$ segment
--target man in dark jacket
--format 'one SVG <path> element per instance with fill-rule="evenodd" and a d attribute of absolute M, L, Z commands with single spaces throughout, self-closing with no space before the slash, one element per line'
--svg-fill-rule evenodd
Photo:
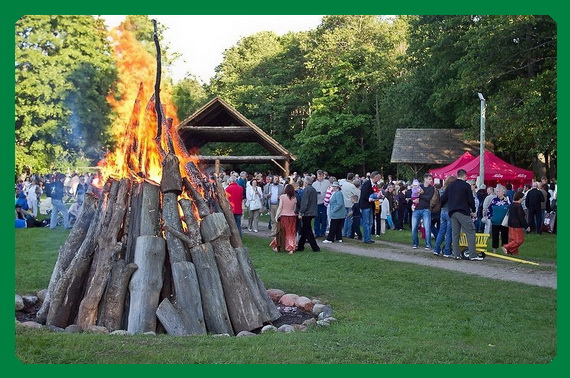
<path fill-rule="evenodd" d="M 447 202 L 448 208 L 448 213 L 451 219 L 452 225 L 452 238 L 453 254 L 455 259 L 460 259 L 459 242 L 461 228 L 466 233 L 469 253 L 469 260 L 476 261 L 483 259 L 476 255 L 475 246 L 475 226 L 473 220 L 476 215 L 475 203 L 472 190 L 469 184 L 465 182 L 467 174 L 465 170 L 459 169 L 457 173 L 458 180 L 451 182 L 441 197 L 441 203 L 443 207 Z"/>
<path fill-rule="evenodd" d="M 542 192 L 538 188 L 538 182 L 533 182 L 532 187 L 526 194 L 525 205 L 528 211 L 528 223 L 531 227 L 531 229 L 534 227 L 537 234 L 541 234 L 542 220 L 543 222 L 541 206 L 545 202 L 545 198 Z"/>
<path fill-rule="evenodd" d="M 370 176 L 370 179 L 365 181 L 362 185 L 361 189 L 361 193 L 359 203 L 361 211 L 361 217 L 363 233 L 363 242 L 369 244 L 375 243 L 371 238 L 371 232 L 372 228 L 373 216 L 374 204 L 370 201 L 369 196 L 373 193 L 372 186 L 376 184 L 380 180 L 381 176 L 378 171 L 373 171 Z"/>
<path fill-rule="evenodd" d="M 309 175 L 304 178 L 305 185 L 301 199 L 299 209 L 299 216 L 301 219 L 301 228 L 300 237 L 298 244 L 297 251 L 303 251 L 304 249 L 305 242 L 308 241 L 314 253 L 320 251 L 320 249 L 316 242 L 311 223 L 317 214 L 317 191 L 312 185 L 312 179 Z"/>

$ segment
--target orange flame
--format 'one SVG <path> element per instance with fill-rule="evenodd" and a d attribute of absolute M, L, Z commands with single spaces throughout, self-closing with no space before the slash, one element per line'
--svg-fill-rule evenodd
<path fill-rule="evenodd" d="M 117 116 L 112 126 L 112 132 L 118 142 L 115 151 L 108 153 L 104 160 L 99 163 L 104 182 L 110 177 L 117 178 L 146 178 L 156 182 L 160 182 L 162 157 L 158 146 L 155 140 L 157 133 L 157 121 L 154 98 L 154 86 L 156 78 L 156 58 L 150 54 L 126 27 L 122 24 L 112 30 L 111 34 L 118 71 L 117 93 L 111 93 L 107 98 Z M 163 150 L 169 151 L 165 141 L 167 135 L 172 139 L 176 154 L 181 161 L 181 166 L 189 161 L 197 161 L 196 157 L 190 157 L 174 127 L 163 125 L 162 130 L 163 137 L 159 143 Z M 179 124 L 176 115 L 176 108 L 172 99 L 171 89 L 169 85 L 163 84 L 161 89 L 160 96 L 164 116 L 172 119 L 170 125 Z M 142 102 L 147 101 L 146 106 Z"/>

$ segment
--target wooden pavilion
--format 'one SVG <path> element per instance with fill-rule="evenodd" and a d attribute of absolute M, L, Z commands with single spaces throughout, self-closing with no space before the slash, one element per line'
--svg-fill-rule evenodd
<path fill-rule="evenodd" d="M 480 147 L 479 140 L 470 139 L 466 137 L 465 130 L 459 129 L 418 129 L 409 128 L 405 129 L 397 129 L 395 136 L 391 158 L 391 163 L 406 164 L 412 169 L 417 177 L 420 170 L 424 170 L 428 167 L 447 165 L 459 158 L 464 152 L 469 151 L 473 156 L 478 156 Z M 493 147 L 492 143 L 486 142 L 486 149 L 491 151 Z"/>
<path fill-rule="evenodd" d="M 215 97 L 190 116 L 181 122 L 177 127 L 182 140 L 189 151 L 198 149 L 211 142 L 230 142 L 235 143 L 254 142 L 259 144 L 267 150 L 269 154 L 264 156 L 210 156 L 198 155 L 198 159 L 203 162 L 215 164 L 215 175 L 219 173 L 221 164 L 233 164 L 246 162 L 253 163 L 273 163 L 283 171 L 285 176 L 290 176 L 290 162 L 297 158 L 270 136 L 230 105 L 219 97 Z"/>

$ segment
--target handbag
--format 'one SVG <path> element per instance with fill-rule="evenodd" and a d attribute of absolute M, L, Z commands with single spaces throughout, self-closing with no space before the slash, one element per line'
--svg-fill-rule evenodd
<path fill-rule="evenodd" d="M 261 204 L 261 200 L 257 197 L 250 201 L 249 202 L 249 209 L 252 210 L 257 210 L 261 209 L 262 205 Z"/>
<path fill-rule="evenodd" d="M 509 218 L 509 214 L 507 213 L 504 217 L 502 223 L 501 221 L 501 226 L 505 227 L 509 227 L 508 224 Z"/>

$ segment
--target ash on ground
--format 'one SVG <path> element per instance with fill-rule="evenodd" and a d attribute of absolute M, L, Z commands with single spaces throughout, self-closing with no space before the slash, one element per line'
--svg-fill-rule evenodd
<path fill-rule="evenodd" d="M 310 313 L 303 310 L 295 306 L 286 306 L 280 303 L 274 303 L 282 315 L 276 320 L 272 322 L 272 325 L 278 328 L 282 325 L 287 324 L 291 325 L 294 324 L 301 324 L 308 319 L 315 318 L 315 316 Z"/>

